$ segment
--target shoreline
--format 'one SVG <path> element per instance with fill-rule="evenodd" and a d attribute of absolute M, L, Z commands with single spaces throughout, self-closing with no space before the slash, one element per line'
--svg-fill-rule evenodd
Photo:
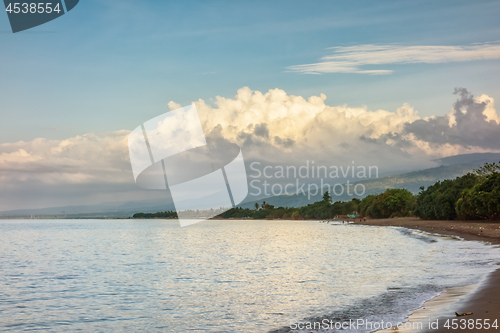
<path fill-rule="evenodd" d="M 455 329 L 443 327 L 448 319 L 457 319 L 457 324 L 462 320 L 471 320 L 482 322 L 487 318 L 491 324 L 496 320 L 500 327 L 500 281 L 500 265 L 498 268 L 486 276 L 477 287 L 468 294 L 453 298 L 448 298 L 450 302 L 446 306 L 445 312 L 440 311 L 427 314 L 432 322 L 438 321 L 439 325 L 430 329 L 424 327 L 423 332 L 430 333 L 453 332 L 471 332 L 481 330 L 477 328 Z M 400 227 L 427 232 L 433 234 L 437 234 L 460 237 L 464 240 L 485 242 L 494 245 L 500 245 L 500 222 L 466 221 L 454 220 L 450 221 L 432 220 L 421 220 L 417 218 L 408 218 L 376 219 L 369 219 L 365 221 L 355 222 L 353 224 L 385 227 L 386 226 Z M 435 302 L 440 302 L 440 296 L 448 292 L 446 289 L 442 294 L 424 303 L 421 308 L 413 310 L 409 318 L 414 314 L 420 312 L 427 307 L 433 306 Z M 453 312 L 464 313 L 472 312 L 472 315 L 457 317 Z M 391 332 L 404 332 L 394 328 Z M 495 328 L 488 331 L 496 331 Z"/>

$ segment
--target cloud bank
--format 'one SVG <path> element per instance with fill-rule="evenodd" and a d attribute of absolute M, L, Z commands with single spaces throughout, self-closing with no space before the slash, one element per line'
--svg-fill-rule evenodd
<path fill-rule="evenodd" d="M 453 108 L 446 115 L 422 119 L 411 106 L 405 104 L 394 112 L 383 110 L 372 111 L 365 108 L 353 108 L 346 105 L 332 106 L 325 104 L 326 95 L 314 96 L 307 99 L 300 96 L 287 95 L 285 91 L 276 89 L 263 93 L 242 87 L 234 98 L 226 98 L 218 97 L 213 108 L 201 100 L 196 103 L 206 132 L 209 136 L 225 139 L 244 147 L 246 152 L 256 158 L 271 160 L 276 159 L 286 159 L 286 154 L 291 154 L 295 157 L 323 159 L 345 160 L 353 157 L 359 159 L 373 159 L 378 162 L 377 156 L 385 156 L 379 160 L 386 160 L 388 154 L 392 154 L 392 158 L 433 158 L 462 153 L 489 151 L 499 151 L 500 125 L 493 98 L 483 94 L 476 98 L 464 88 L 455 89 L 458 99 Z M 170 103 L 171 108 L 178 107 L 174 103 Z"/>
<path fill-rule="evenodd" d="M 195 102 L 207 140 L 222 146 L 227 142 L 235 143 L 241 147 L 246 160 L 281 165 L 303 165 L 307 160 L 326 165 L 349 165 L 353 160 L 359 165 L 377 165 L 382 173 L 431 166 L 430 159 L 464 153 L 500 151 L 500 122 L 492 98 L 486 95 L 475 97 L 464 88 L 456 89 L 457 100 L 452 109 L 440 116 L 421 118 L 413 108 L 406 103 L 394 112 L 364 108 L 353 108 L 346 105 L 328 106 L 324 94 L 307 98 L 291 95 L 280 89 L 272 89 L 265 93 L 244 87 L 232 98 L 217 97 L 213 106 L 202 100 Z M 13 209 L 39 202 L 36 206 L 79 204 L 126 199 L 137 199 L 139 191 L 134 182 L 129 161 L 127 142 L 129 129 L 105 133 L 91 133 L 62 140 L 39 138 L 34 140 L 0 144 L 0 200 L 0 210 Z M 175 109 L 180 106 L 174 102 L 169 102 L 169 109 Z"/>
<path fill-rule="evenodd" d="M 396 64 L 439 63 L 460 62 L 496 59 L 500 58 L 500 43 L 486 43 L 466 46 L 421 45 L 417 46 L 387 45 L 366 44 L 346 47 L 333 47 L 328 49 L 332 51 L 331 54 L 323 57 L 316 63 L 288 66 L 288 70 L 305 74 L 342 73 L 352 73 L 376 75 L 390 74 L 394 71 L 390 69 L 383 69 L 377 68 L 381 65 Z"/>
<path fill-rule="evenodd" d="M 464 88 L 459 88 L 454 91 L 459 97 L 454 106 L 445 116 L 422 119 L 406 124 L 403 131 L 384 135 L 382 139 L 387 143 L 401 147 L 410 153 L 417 153 L 421 151 L 429 155 L 451 155 L 472 152 L 479 152 L 500 151 L 500 122 L 494 106 L 494 100 L 485 94 L 476 98 Z"/>

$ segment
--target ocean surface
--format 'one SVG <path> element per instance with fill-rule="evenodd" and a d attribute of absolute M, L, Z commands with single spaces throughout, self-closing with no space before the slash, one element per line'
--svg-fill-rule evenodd
<path fill-rule="evenodd" d="M 116 331 L 141 332 L 286 332 L 316 318 L 337 322 L 361 319 L 374 322 L 389 321 L 394 324 L 403 321 L 409 312 L 448 287 L 474 284 L 495 268 L 500 256 L 500 249 L 475 242 L 467 242 L 450 237 L 440 237 L 398 228 L 318 223 L 313 221 L 209 221 L 182 228 L 174 221 L 152 220 L 0 220 L 0 332 L 34 331 L 61 332 L 105 332 Z M 361 332 L 370 330 L 352 327 L 342 332 Z"/>

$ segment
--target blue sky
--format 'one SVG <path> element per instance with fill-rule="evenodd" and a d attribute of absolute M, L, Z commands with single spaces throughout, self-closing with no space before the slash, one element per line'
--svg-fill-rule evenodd
<path fill-rule="evenodd" d="M 328 105 L 347 104 L 354 107 L 365 105 L 371 110 L 382 109 L 394 111 L 404 103 L 410 103 L 422 116 L 441 115 L 449 110 L 455 98 L 452 94 L 454 87 L 464 87 L 477 94 L 485 94 L 498 99 L 500 95 L 499 60 L 474 61 L 432 64 L 390 64 L 385 67 L 395 71 L 388 75 L 375 75 L 344 73 L 312 75 L 288 71 L 289 66 L 314 63 L 330 53 L 328 48 L 367 44 L 430 45 L 470 45 L 476 43 L 498 42 L 500 34 L 500 6 L 497 1 L 248 1 L 130 1 L 82 0 L 74 10 L 61 18 L 27 31 L 14 34 L 10 32 L 7 15 L 0 15 L 0 37 L 2 44 L 0 55 L 0 93 L 2 120 L 0 142 L 10 142 L 38 137 L 59 138 L 95 131 L 131 129 L 143 120 L 164 112 L 168 101 L 173 100 L 184 105 L 201 98 L 209 102 L 216 96 L 232 97 L 240 87 L 247 86 L 254 90 L 264 91 L 278 87 L 288 93 L 305 96 L 326 94 Z"/>
<path fill-rule="evenodd" d="M 379 166 L 382 175 L 434 166 L 432 159 L 458 154 L 481 152 L 500 152 L 500 119 L 493 103 L 500 100 L 500 2 L 495 1 L 185 1 L 82 0 L 70 13 L 43 25 L 13 35 L 6 13 L 0 15 L 0 210 L 28 207 L 43 207 L 158 198 L 156 194 L 139 190 L 133 179 L 128 154 L 127 139 L 129 132 L 147 120 L 166 112 L 168 102 L 174 108 L 196 102 L 206 136 L 226 140 L 241 146 L 246 159 L 284 165 L 304 165 L 307 159 L 328 165 L 352 162 Z M 456 86 L 467 88 L 453 95 Z M 450 111 L 458 99 L 457 109 Z"/>

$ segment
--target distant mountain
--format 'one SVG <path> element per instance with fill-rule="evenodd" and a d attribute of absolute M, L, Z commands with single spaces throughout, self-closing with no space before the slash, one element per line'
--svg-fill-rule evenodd
<path fill-rule="evenodd" d="M 479 166 L 487 162 L 489 163 L 496 162 L 500 162 L 500 153 L 475 153 L 471 154 L 465 154 L 452 156 L 433 160 L 441 165 L 465 164 L 475 164 Z"/>
<path fill-rule="evenodd" d="M 153 201 L 126 202 L 110 203 L 103 203 L 96 205 L 67 206 L 61 207 L 54 207 L 38 209 L 27 209 L 13 210 L 0 212 L 0 218 L 30 218 L 31 216 L 40 218 L 127 218 L 138 212 L 143 212 L 152 213 L 162 211 L 175 210 L 174 205 L 165 200 L 157 200 Z"/>
<path fill-rule="evenodd" d="M 434 160 L 442 166 L 416 171 L 373 179 L 364 180 L 352 183 L 352 185 L 359 184 L 363 184 L 366 189 L 364 196 L 368 195 L 381 193 L 387 189 L 400 188 L 404 188 L 414 193 L 418 193 L 422 186 L 427 187 L 440 180 L 451 179 L 461 176 L 476 169 L 485 163 L 500 162 L 500 154 L 490 153 L 478 153 L 453 156 Z M 322 200 L 322 193 L 313 195 L 306 192 L 305 194 L 293 195 L 283 195 L 254 200 L 246 202 L 240 206 L 244 208 L 253 208 L 256 202 L 260 204 L 264 201 L 268 204 L 276 206 L 291 207 L 300 207 L 317 201 Z M 350 196 L 345 194 L 340 196 L 334 196 L 332 192 L 333 201 L 347 201 L 358 196 Z"/>
<path fill-rule="evenodd" d="M 368 179 L 352 183 L 352 185 L 362 183 L 366 189 L 365 195 L 381 193 L 388 188 L 405 188 L 414 193 L 419 193 L 421 185 L 425 187 L 434 184 L 437 180 L 453 179 L 477 168 L 486 162 L 491 163 L 500 161 L 500 154 L 492 153 L 479 153 L 452 156 L 434 160 L 441 166 L 433 168 L 373 179 Z M 138 212 L 151 213 L 170 210 L 175 210 L 175 206 L 166 200 L 108 203 L 103 203 L 96 205 L 54 207 L 39 209 L 23 209 L 0 212 L 0 218 L 30 218 L 30 216 L 48 218 L 127 218 Z M 323 193 L 309 196 L 307 192 L 305 194 L 289 196 L 285 195 L 263 198 L 248 197 L 240 207 L 253 208 L 256 202 L 260 204 L 264 201 L 269 204 L 286 207 L 300 207 L 321 200 Z M 334 201 L 352 200 L 352 196 L 345 195 L 333 197 Z"/>

